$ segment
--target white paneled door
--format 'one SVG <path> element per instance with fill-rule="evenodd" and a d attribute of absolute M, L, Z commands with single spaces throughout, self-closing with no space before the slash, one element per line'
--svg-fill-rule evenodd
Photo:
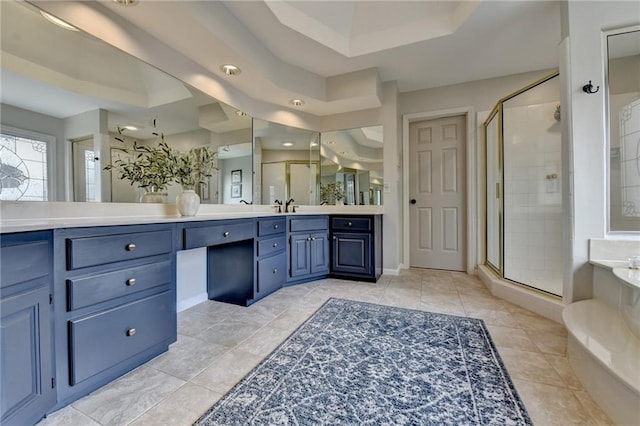
<path fill-rule="evenodd" d="M 466 159 L 466 120 L 463 115 L 409 123 L 410 160 L 409 181 L 410 199 L 410 267 L 416 267 L 462 271 L 466 270 L 466 209 L 465 205 Z"/>

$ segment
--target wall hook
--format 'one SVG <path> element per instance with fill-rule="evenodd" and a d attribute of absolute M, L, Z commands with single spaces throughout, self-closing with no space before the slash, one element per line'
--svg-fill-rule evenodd
<path fill-rule="evenodd" d="M 593 88 L 594 87 L 591 80 L 589 80 L 588 84 L 584 85 L 583 88 L 582 88 L 585 93 L 589 94 L 593 94 L 598 92 L 600 87 L 598 86 L 597 85 L 594 91 Z"/>

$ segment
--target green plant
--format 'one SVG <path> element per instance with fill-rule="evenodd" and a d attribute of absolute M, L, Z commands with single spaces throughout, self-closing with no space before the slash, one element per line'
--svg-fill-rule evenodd
<path fill-rule="evenodd" d="M 121 149 L 122 152 L 128 154 L 124 159 L 119 156 L 103 169 L 108 170 L 115 170 L 118 174 L 118 179 L 125 179 L 130 181 L 132 186 L 135 182 L 139 186 L 146 189 L 166 190 L 167 185 L 171 182 L 175 175 L 175 151 L 167 145 L 163 138 L 156 146 L 143 146 L 134 141 L 132 149 Z"/>
<path fill-rule="evenodd" d="M 198 185 L 205 184 L 208 177 L 211 177 L 217 169 L 216 164 L 217 152 L 209 147 L 201 147 L 192 149 L 186 152 L 179 153 L 174 157 L 175 165 L 175 174 L 174 181 L 184 187 L 194 188 Z"/>
<path fill-rule="evenodd" d="M 329 204 L 336 204 L 334 203 L 341 200 L 346 196 L 342 187 L 342 182 L 331 182 L 329 183 L 320 185 L 320 199 L 321 203 L 325 202 Z"/>

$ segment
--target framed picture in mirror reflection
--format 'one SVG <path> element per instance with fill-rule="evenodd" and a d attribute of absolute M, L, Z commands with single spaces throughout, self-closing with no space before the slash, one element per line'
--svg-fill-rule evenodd
<path fill-rule="evenodd" d="M 242 183 L 242 170 L 240 169 L 236 170 L 231 171 L 231 183 L 234 184 Z"/>
<path fill-rule="evenodd" d="M 232 184 L 231 187 L 231 198 L 240 198 L 242 193 L 242 184 Z"/>

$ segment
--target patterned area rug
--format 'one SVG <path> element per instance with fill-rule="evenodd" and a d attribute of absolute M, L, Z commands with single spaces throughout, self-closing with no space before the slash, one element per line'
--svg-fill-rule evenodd
<path fill-rule="evenodd" d="M 279 347 L 232 389 L 194 424 L 199 425 L 379 425 L 383 424 L 404 425 L 453 424 L 458 425 L 532 425 L 531 421 L 511 381 L 482 320 L 391 307 L 331 298 Z"/>

